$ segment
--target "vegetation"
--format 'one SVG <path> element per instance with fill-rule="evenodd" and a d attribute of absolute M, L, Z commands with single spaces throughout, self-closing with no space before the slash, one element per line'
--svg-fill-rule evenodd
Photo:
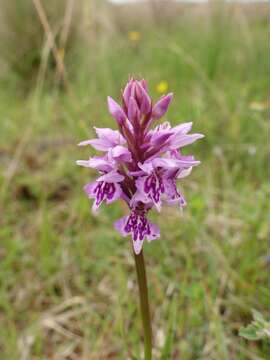
<path fill-rule="evenodd" d="M 130 75 L 146 78 L 156 99 L 165 83 L 176 95 L 168 115 L 173 124 L 189 120 L 194 121 L 194 131 L 206 134 L 206 139 L 193 146 L 192 152 L 203 162 L 182 185 L 189 205 L 182 214 L 169 207 L 164 216 L 155 215 L 163 238 L 145 247 L 151 298 L 156 359 L 260 360 L 269 358 L 270 346 L 266 340 L 248 341 L 238 335 L 239 329 L 252 321 L 252 308 L 261 312 L 266 319 L 270 318 L 269 238 L 270 114 L 269 82 L 270 76 L 270 24 L 261 17 L 248 17 L 240 11 L 216 9 L 195 17 L 181 15 L 170 21 L 133 21 L 131 26 L 110 19 L 109 13 L 98 12 L 87 36 L 85 32 L 70 45 L 67 57 L 62 59 L 66 67 L 64 82 L 60 81 L 54 55 L 50 53 L 52 66 L 46 66 L 42 76 L 29 76 L 29 63 L 22 57 L 19 72 L 12 66 L 4 67 L 0 89 L 0 165 L 1 169 L 0 182 L 0 343 L 1 359 L 140 359 L 142 330 L 138 311 L 136 277 L 130 242 L 114 231 L 112 222 L 127 211 L 116 204 L 104 208 L 97 219 L 90 214 L 90 203 L 81 188 L 94 174 L 75 166 L 75 160 L 89 156 L 89 149 L 76 148 L 78 142 L 93 136 L 92 126 L 114 126 L 106 108 L 106 95 L 119 99 L 119 91 Z M 37 53 L 36 45 L 26 51 Z M 28 71 L 21 71 L 25 62 Z M 27 42 L 27 34 L 20 41 Z M 37 66 L 42 66 L 42 55 Z M 7 58 L 0 61 L 9 64 Z"/>

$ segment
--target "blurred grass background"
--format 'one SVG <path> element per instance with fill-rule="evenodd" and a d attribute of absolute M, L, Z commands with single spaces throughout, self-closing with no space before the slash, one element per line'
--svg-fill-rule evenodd
<path fill-rule="evenodd" d="M 30 359 L 140 359 L 142 340 L 134 267 L 129 240 L 120 238 L 113 228 L 113 222 L 127 210 L 117 204 L 104 208 L 97 219 L 90 214 L 90 205 L 81 188 L 96 174 L 76 167 L 75 160 L 89 156 L 89 149 L 77 149 L 78 141 L 93 137 L 92 125 L 116 127 L 106 108 L 106 98 L 108 94 L 118 99 L 120 90 L 131 75 L 147 78 L 155 100 L 165 91 L 173 91 L 176 95 L 167 117 L 175 124 L 188 120 L 194 121 L 194 131 L 206 134 L 206 139 L 187 149 L 203 162 L 181 186 L 189 203 L 181 217 L 175 209 L 168 208 L 161 215 L 153 215 L 161 228 L 162 239 L 145 247 L 148 270 L 155 342 L 154 359 L 209 360 L 269 360 L 270 346 L 267 342 L 248 342 L 238 336 L 238 329 L 250 321 L 252 308 L 261 311 L 267 319 L 270 315 L 269 263 L 265 259 L 269 255 L 270 97 L 270 25 L 269 21 L 270 5 L 247 5 L 216 3 L 205 5 L 176 5 L 154 1 L 144 5 L 114 7 L 102 1 L 46 0 L 12 1 L 0 0 L 0 169 L 0 238 L 0 360 Z"/>

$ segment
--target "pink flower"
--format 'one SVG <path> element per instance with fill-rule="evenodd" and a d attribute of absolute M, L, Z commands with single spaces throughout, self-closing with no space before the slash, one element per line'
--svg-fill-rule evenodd
<path fill-rule="evenodd" d="M 146 216 L 147 210 L 143 208 L 135 207 L 131 212 L 129 216 L 126 216 L 118 220 L 115 224 L 115 228 L 119 231 L 122 236 L 126 236 L 131 234 L 133 242 L 133 247 L 136 254 L 139 254 L 142 248 L 144 240 L 146 239 L 150 241 L 154 240 L 160 236 L 159 228 L 154 224 L 148 221 Z"/>
<path fill-rule="evenodd" d="M 95 128 L 98 138 L 81 142 L 79 146 L 90 145 L 95 149 L 104 153 L 102 156 L 93 157 L 88 160 L 78 160 L 77 164 L 85 167 L 89 167 L 98 171 L 100 176 L 96 181 L 85 186 L 85 191 L 89 198 L 94 199 L 93 208 L 94 213 L 104 201 L 108 204 L 121 198 L 125 201 L 130 209 L 130 215 L 120 219 L 114 225 L 122 236 L 132 235 L 134 252 L 139 255 L 145 239 L 149 241 L 156 239 L 160 236 L 158 227 L 147 220 L 147 215 L 151 209 L 155 208 L 160 212 L 163 203 L 171 205 L 176 204 L 181 208 L 186 206 L 186 201 L 177 186 L 177 182 L 190 174 L 193 167 L 201 164 L 190 155 L 186 156 L 182 155 L 180 149 L 202 138 L 203 134 L 188 134 L 192 127 L 192 123 L 186 123 L 173 127 L 168 122 L 152 127 L 157 120 L 164 116 L 172 99 L 172 94 L 165 95 L 154 105 L 148 93 L 148 88 L 145 80 L 138 81 L 131 79 L 126 86 L 122 94 L 122 107 L 109 96 L 108 101 L 109 112 L 117 122 L 119 130 Z"/>
<path fill-rule="evenodd" d="M 124 176 L 119 174 L 117 171 L 113 170 L 99 177 L 95 182 L 85 185 L 84 189 L 89 198 L 94 198 L 93 208 L 92 206 L 93 212 L 96 212 L 103 201 L 106 200 L 106 203 L 109 204 L 120 198 L 122 194 L 122 191 L 120 183 L 124 180 Z"/>

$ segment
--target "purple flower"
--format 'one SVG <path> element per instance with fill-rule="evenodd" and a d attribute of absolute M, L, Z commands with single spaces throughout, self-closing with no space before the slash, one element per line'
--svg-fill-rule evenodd
<path fill-rule="evenodd" d="M 130 234 L 132 236 L 134 252 L 139 255 L 143 245 L 144 239 L 150 241 L 154 240 L 160 236 L 159 228 L 154 224 L 148 221 L 146 214 L 147 210 L 143 209 L 136 208 L 132 209 L 130 215 L 122 218 L 115 222 L 115 228 L 119 231 L 121 235 L 126 236 Z"/>
<path fill-rule="evenodd" d="M 124 180 L 124 176 L 119 174 L 117 171 L 113 170 L 99 177 L 95 182 L 85 185 L 84 189 L 89 198 L 94 198 L 93 208 L 92 206 L 93 212 L 96 212 L 103 201 L 106 200 L 106 203 L 109 204 L 120 198 L 122 194 L 122 190 L 120 184 Z"/>
<path fill-rule="evenodd" d="M 104 201 L 109 204 L 120 198 L 126 202 L 130 210 L 130 214 L 118 220 L 115 224 L 116 229 L 124 236 L 131 235 L 133 243 L 134 252 L 139 255 L 145 239 L 149 241 L 156 239 L 160 236 L 158 227 L 146 218 L 150 210 L 154 208 L 161 212 L 162 204 L 177 205 L 181 208 L 186 206 L 186 201 L 178 187 L 177 182 L 191 173 L 193 167 L 201 164 L 191 155 L 182 155 L 181 148 L 190 144 L 203 137 L 203 134 L 188 134 L 192 127 L 191 122 L 172 127 L 169 122 L 153 127 L 155 122 L 164 116 L 172 99 L 172 94 L 165 95 L 154 105 L 148 93 L 148 88 L 145 80 L 138 81 L 131 79 L 126 86 L 122 94 L 122 106 L 108 96 L 108 104 L 109 112 L 117 122 L 119 130 L 114 130 L 107 128 L 94 128 L 98 138 L 81 142 L 79 146 L 91 145 L 94 149 L 103 152 L 103 156 L 97 156 L 84 160 L 77 161 L 78 165 L 95 169 L 100 175 L 97 180 L 86 185 L 84 189 L 89 198 L 94 199 L 93 208 L 94 213 Z"/>

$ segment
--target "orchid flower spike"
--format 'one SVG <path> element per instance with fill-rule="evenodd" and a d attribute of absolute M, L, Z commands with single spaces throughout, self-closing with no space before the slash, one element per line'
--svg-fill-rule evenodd
<path fill-rule="evenodd" d="M 203 134 L 189 134 L 193 124 L 189 122 L 172 127 L 168 121 L 160 125 L 155 124 L 167 111 L 172 98 L 172 94 L 165 95 L 154 105 L 148 93 L 148 88 L 145 80 L 137 80 L 131 79 L 126 86 L 122 94 L 122 106 L 108 96 L 108 111 L 118 124 L 118 130 L 113 130 L 109 128 L 95 128 L 97 138 L 81 142 L 79 146 L 90 145 L 95 149 L 102 152 L 101 156 L 92 157 L 88 160 L 77 160 L 78 165 L 95 169 L 101 175 L 93 182 L 85 185 L 84 189 L 88 197 L 94 200 L 92 209 L 95 213 L 103 202 L 110 204 L 116 200 L 121 199 L 126 202 L 130 210 L 130 214 L 116 221 L 115 226 L 122 236 L 132 235 L 134 254 L 140 254 L 144 240 L 152 241 L 160 236 L 159 228 L 148 220 L 147 215 L 153 208 L 160 212 L 163 204 L 174 204 L 181 208 L 186 207 L 186 200 L 177 185 L 178 181 L 190 174 L 193 167 L 201 164 L 191 156 L 181 155 L 181 148 L 203 138 Z"/>

